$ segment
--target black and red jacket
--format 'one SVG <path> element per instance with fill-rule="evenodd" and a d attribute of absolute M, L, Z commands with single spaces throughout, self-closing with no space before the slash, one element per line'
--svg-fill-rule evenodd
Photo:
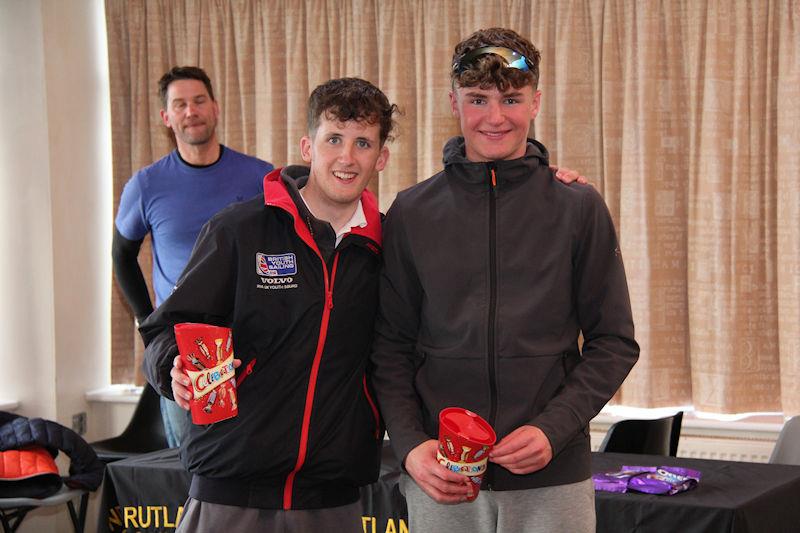
<path fill-rule="evenodd" d="M 368 225 L 352 229 L 335 248 L 323 239 L 334 238 L 330 225 L 312 218 L 296 191 L 309 172 L 306 167 L 289 167 L 269 173 L 264 179 L 264 196 L 227 208 L 211 219 L 201 232 L 187 266 L 171 296 L 139 327 L 146 345 L 144 368 L 148 380 L 161 394 L 171 398 L 169 371 L 177 351 L 172 325 L 181 322 L 199 322 L 232 327 L 235 355 L 244 362 L 237 371 L 238 417 L 207 426 L 192 426 L 181 452 L 183 464 L 193 475 L 189 496 L 202 501 L 236 506 L 272 509 L 313 509 L 350 504 L 359 498 L 358 488 L 377 479 L 380 461 L 379 448 L 383 433 L 377 411 L 366 387 L 365 372 L 372 337 L 380 268 L 381 218 L 374 195 L 365 190 L 361 199 Z"/>

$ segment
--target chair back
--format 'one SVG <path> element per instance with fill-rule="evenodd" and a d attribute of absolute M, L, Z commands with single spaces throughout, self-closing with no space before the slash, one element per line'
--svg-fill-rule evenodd
<path fill-rule="evenodd" d="M 779 464 L 800 465 L 800 416 L 794 416 L 785 423 L 780 433 L 768 462 L 775 464 Z"/>
<path fill-rule="evenodd" d="M 605 452 L 676 456 L 681 429 L 683 412 L 679 411 L 674 415 L 654 420 L 634 419 L 624 420 L 611 425 L 598 451 Z"/>
<path fill-rule="evenodd" d="M 167 441 L 160 408 L 160 398 L 158 393 L 146 382 L 131 418 L 124 431 L 118 436 L 91 443 L 99 458 L 106 463 L 131 456 L 168 448 Z"/>
<path fill-rule="evenodd" d="M 157 440 L 159 436 L 166 444 L 166 436 L 161 413 L 160 401 L 160 397 L 150 384 L 145 383 L 140 397 L 135 409 L 129 422 L 121 436 L 127 438 L 135 438 L 143 433 Z"/>

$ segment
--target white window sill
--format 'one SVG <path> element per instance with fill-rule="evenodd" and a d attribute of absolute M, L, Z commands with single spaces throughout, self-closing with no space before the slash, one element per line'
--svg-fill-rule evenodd
<path fill-rule="evenodd" d="M 734 420 L 722 420 L 699 416 L 693 411 L 684 409 L 684 415 L 682 423 L 682 436 L 697 435 L 695 436 L 739 437 L 746 435 L 752 438 L 775 440 L 784 423 L 784 417 L 779 414 L 761 414 L 748 416 Z M 590 422 L 594 431 L 606 431 L 610 425 L 621 420 L 633 418 L 649 419 L 669 416 L 682 408 L 678 407 L 666 409 L 620 409 L 616 406 L 607 406 Z M 103 403 L 137 403 L 143 387 L 130 384 L 117 384 L 89 391 L 85 395 L 87 401 Z M 20 407 L 18 402 L 0 400 L 0 410 L 13 411 Z"/>
<path fill-rule="evenodd" d="M 85 395 L 86 400 L 90 402 L 111 403 L 137 403 L 142 391 L 142 387 L 131 384 L 118 384 L 88 391 Z"/>
<path fill-rule="evenodd" d="M 0 411 L 4 411 L 11 412 L 15 411 L 19 406 L 19 402 L 17 401 L 8 400 L 0 399 Z"/>

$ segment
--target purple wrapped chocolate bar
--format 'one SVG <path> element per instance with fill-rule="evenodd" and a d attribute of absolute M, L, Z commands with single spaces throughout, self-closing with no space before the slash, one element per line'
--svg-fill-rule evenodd
<path fill-rule="evenodd" d="M 652 494 L 665 494 L 670 495 L 692 489 L 698 484 L 701 476 L 699 471 L 686 468 L 665 466 L 660 467 L 646 466 L 623 466 L 620 471 L 595 474 L 592 477 L 595 489 L 600 491 L 624 493 L 630 490 Z"/>
<path fill-rule="evenodd" d="M 696 470 L 681 467 L 661 466 L 653 472 L 637 475 L 628 480 L 628 489 L 651 494 L 666 494 L 670 495 L 692 489 L 698 484 L 701 476 L 700 472 Z M 625 469 L 630 467 L 622 467 Z"/>
<path fill-rule="evenodd" d="M 616 472 L 610 472 L 594 474 L 592 478 L 595 490 L 610 492 L 625 493 L 628 489 L 628 482 L 634 476 L 650 471 L 656 471 L 654 467 L 626 467 L 621 470 Z"/>

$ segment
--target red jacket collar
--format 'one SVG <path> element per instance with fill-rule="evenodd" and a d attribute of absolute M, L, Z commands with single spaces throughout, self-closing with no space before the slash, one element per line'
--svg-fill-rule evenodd
<path fill-rule="evenodd" d="M 281 175 L 283 168 L 277 168 L 265 176 L 263 181 L 265 205 L 279 207 L 292 215 L 297 233 L 306 240 L 311 237 L 307 228 L 301 219 L 296 205 L 290 195 L 285 182 Z M 350 233 L 368 238 L 380 246 L 382 242 L 381 219 L 376 198 L 372 192 L 365 189 L 361 195 L 361 201 L 367 223 L 366 227 L 362 228 L 358 227 L 352 228 Z"/>

